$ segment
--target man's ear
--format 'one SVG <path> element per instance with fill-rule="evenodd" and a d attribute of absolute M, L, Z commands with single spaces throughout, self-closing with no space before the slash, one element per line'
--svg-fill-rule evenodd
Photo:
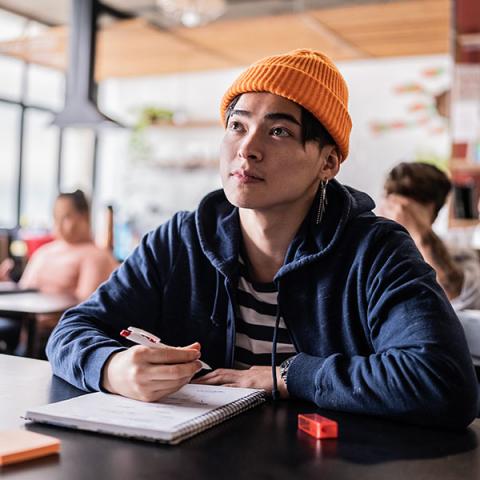
<path fill-rule="evenodd" d="M 323 165 L 321 170 L 322 180 L 329 180 L 335 177 L 339 171 L 340 165 L 342 158 L 340 153 L 336 145 L 324 145 L 321 149 L 320 155 Z"/>

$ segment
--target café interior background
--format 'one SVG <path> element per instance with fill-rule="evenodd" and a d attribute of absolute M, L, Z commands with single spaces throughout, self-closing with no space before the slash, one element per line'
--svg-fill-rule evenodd
<path fill-rule="evenodd" d="M 0 55 L 0 98 L 12 101 L 0 101 L 0 142 L 3 148 L 0 160 L 0 225 L 5 228 L 15 226 L 15 198 L 20 108 L 16 101 L 33 107 L 26 109 L 23 149 L 23 172 L 21 226 L 26 231 L 39 231 L 51 227 L 51 207 L 56 194 L 57 177 L 61 189 L 66 191 L 81 188 L 91 195 L 94 175 L 94 231 L 100 243 L 105 235 L 105 207 L 113 204 L 115 213 L 115 250 L 121 259 L 133 248 L 142 234 L 169 218 L 176 211 L 194 209 L 203 195 L 220 186 L 217 170 L 219 144 L 223 133 L 219 118 L 219 104 L 222 94 L 243 67 L 194 72 L 110 78 L 100 81 L 98 88 L 98 105 L 100 110 L 126 127 L 104 128 L 98 131 L 96 161 L 93 154 L 95 141 L 93 130 L 86 128 L 65 128 L 62 137 L 61 173 L 57 172 L 59 141 L 59 127 L 52 125 L 53 116 L 63 108 L 65 89 L 65 72 L 35 64 L 28 64 L 12 56 Z M 367 192 L 376 200 L 380 198 L 385 175 L 392 166 L 403 160 L 427 160 L 444 166 L 449 159 L 451 139 L 448 121 L 435 110 L 435 96 L 451 88 L 453 63 L 450 53 L 336 61 L 350 88 L 349 106 L 353 122 L 350 153 L 338 176 L 341 182 Z M 0 9 L 0 42 L 45 32 L 49 27 Z M 151 109 L 164 112 L 175 120 L 175 125 L 143 125 L 142 116 Z M 438 223 L 439 230 L 447 228 L 444 214 Z M 304 45 L 320 49 L 322 45 Z"/>

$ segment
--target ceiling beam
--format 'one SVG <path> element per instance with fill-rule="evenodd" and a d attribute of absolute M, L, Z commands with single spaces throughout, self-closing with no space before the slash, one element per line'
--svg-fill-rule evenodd
<path fill-rule="evenodd" d="M 316 10 L 268 17 L 218 21 L 198 28 L 158 28 L 141 18 L 106 23 L 98 33 L 98 58 L 95 69 L 97 82 L 109 77 L 153 75 L 193 71 L 231 68 L 246 65 L 261 57 L 305 47 L 320 49 L 337 61 L 388 56 L 443 54 L 449 53 L 451 36 L 450 21 L 451 0 L 404 0 L 373 5 L 369 4 Z M 0 54 L 9 55 L 29 61 L 58 68 L 65 69 L 68 31 L 65 27 L 56 27 L 35 37 L 29 37 L 0 43 Z"/>

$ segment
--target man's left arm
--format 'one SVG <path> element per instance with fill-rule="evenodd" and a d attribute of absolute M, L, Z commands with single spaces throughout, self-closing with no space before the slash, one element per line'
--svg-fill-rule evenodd
<path fill-rule="evenodd" d="M 389 417 L 412 423 L 446 427 L 466 427 L 475 417 L 478 410 L 478 386 L 462 328 L 446 296 L 435 281 L 434 272 L 421 258 L 410 237 L 396 227 L 387 229 L 370 242 L 369 253 L 371 257 L 362 268 L 364 275 L 360 280 L 367 305 L 358 305 L 366 313 L 372 352 L 350 356 L 340 351 L 322 358 L 303 353 L 297 355 L 288 369 L 287 384 L 290 395 L 312 401 L 322 408 Z"/>

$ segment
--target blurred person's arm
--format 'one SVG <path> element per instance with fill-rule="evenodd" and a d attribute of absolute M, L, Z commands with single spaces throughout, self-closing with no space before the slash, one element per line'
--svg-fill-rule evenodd
<path fill-rule="evenodd" d="M 34 252 L 32 256 L 28 261 L 24 270 L 20 278 L 18 283 L 20 287 L 25 289 L 30 288 L 39 289 L 40 287 L 39 274 L 41 270 L 42 261 L 40 249 Z"/>
<path fill-rule="evenodd" d="M 0 264 L 0 281 L 11 281 L 10 274 L 14 267 L 14 261 L 10 258 L 5 258 Z"/>
<path fill-rule="evenodd" d="M 379 210 L 379 214 L 396 221 L 401 224 L 407 229 L 424 259 L 428 263 L 434 268 L 437 276 L 437 280 L 444 290 L 450 301 L 460 295 L 464 281 L 464 275 L 463 271 L 455 262 L 444 243 L 432 229 L 429 210 L 423 205 L 409 198 L 394 194 L 390 194 L 385 200 Z"/>
<path fill-rule="evenodd" d="M 79 272 L 77 287 L 75 291 L 76 298 L 80 301 L 86 300 L 98 287 L 102 283 L 107 280 L 112 272 L 118 265 L 110 253 L 110 252 L 99 249 L 92 249 L 92 253 L 86 256 L 81 262 Z"/>

